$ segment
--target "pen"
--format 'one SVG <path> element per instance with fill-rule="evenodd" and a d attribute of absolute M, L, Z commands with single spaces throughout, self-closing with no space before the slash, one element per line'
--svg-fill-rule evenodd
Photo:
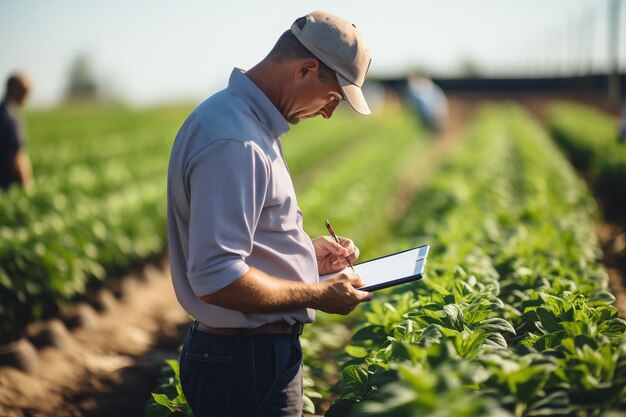
<path fill-rule="evenodd" d="M 335 234 L 334 230 L 330 224 L 329 220 L 325 220 L 325 224 L 332 238 L 339 244 L 340 244 L 340 240 L 336 234 Z M 345 258 L 353 272 L 356 274 L 356 272 L 352 264 L 348 258 L 347 257 Z"/>

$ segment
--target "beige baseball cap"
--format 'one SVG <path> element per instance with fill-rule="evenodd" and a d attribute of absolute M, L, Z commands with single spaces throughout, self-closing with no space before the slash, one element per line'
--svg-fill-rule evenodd
<path fill-rule="evenodd" d="M 365 44 L 357 31 L 356 26 L 339 17 L 319 10 L 306 15 L 306 21 L 302 29 L 295 23 L 291 26 L 291 31 L 306 48 L 321 61 L 336 72 L 339 84 L 347 101 L 355 111 L 366 115 L 371 113 L 361 89 L 368 71 L 371 62 L 371 58 Z"/>

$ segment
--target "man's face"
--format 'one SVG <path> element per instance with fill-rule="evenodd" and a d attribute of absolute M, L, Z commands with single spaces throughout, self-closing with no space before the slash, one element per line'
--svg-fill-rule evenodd
<path fill-rule="evenodd" d="M 21 77 L 17 82 L 11 84 L 8 88 L 7 93 L 7 97 L 18 106 L 22 106 L 25 102 L 29 92 L 30 86 L 27 80 Z"/>
<path fill-rule="evenodd" d="M 16 98 L 16 103 L 20 106 L 22 106 L 25 102 L 26 98 L 28 94 L 28 87 L 24 86 L 17 91 Z"/>
<path fill-rule="evenodd" d="M 312 73 L 298 84 L 291 107 L 287 113 L 286 118 L 290 124 L 296 124 L 303 120 L 309 119 L 320 115 L 326 119 L 331 118 L 335 110 L 343 99 L 340 86 L 335 77 L 329 80 L 323 82 L 318 79 L 316 71 Z"/>

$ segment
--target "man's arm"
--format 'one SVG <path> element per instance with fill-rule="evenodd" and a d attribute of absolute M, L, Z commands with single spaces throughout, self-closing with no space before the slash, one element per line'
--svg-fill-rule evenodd
<path fill-rule="evenodd" d="M 19 183 L 27 190 L 31 189 L 33 185 L 33 181 L 31 165 L 29 157 L 27 153 L 22 149 L 15 154 L 13 162 L 14 169 L 19 179 Z"/>
<path fill-rule="evenodd" d="M 372 294 L 355 288 L 364 285 L 357 275 L 342 273 L 328 279 L 321 283 L 310 284 L 285 280 L 270 276 L 255 268 L 251 267 L 248 271 L 238 279 L 215 293 L 200 297 L 205 302 L 245 313 L 258 313 L 285 310 L 296 308 L 312 308 L 335 314 L 347 314 L 351 311 L 360 303 L 371 299 Z"/>
<path fill-rule="evenodd" d="M 269 183 L 269 169 L 268 162 L 254 145 L 230 140 L 222 140 L 212 144 L 192 159 L 188 166 L 190 195 L 189 252 L 187 263 L 187 275 L 194 293 L 203 300 L 211 304 L 245 313 L 257 313 L 289 310 L 307 307 L 333 313 L 346 314 L 372 295 L 354 288 L 363 285 L 356 275 L 340 274 L 319 284 L 310 284 L 282 279 L 271 276 L 246 264 L 245 259 L 252 251 L 254 232 L 264 204 Z"/>

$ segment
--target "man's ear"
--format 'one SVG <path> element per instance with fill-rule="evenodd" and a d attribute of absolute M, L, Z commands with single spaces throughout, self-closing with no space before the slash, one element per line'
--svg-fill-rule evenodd
<path fill-rule="evenodd" d="M 315 59 L 307 59 L 303 61 L 297 68 L 296 76 L 296 80 L 304 80 L 308 78 L 306 77 L 316 76 L 319 69 L 319 62 Z"/>

